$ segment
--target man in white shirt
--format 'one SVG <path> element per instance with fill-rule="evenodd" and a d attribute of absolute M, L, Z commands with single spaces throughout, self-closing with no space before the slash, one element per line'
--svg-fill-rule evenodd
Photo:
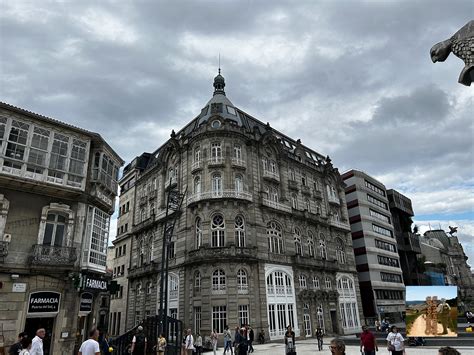
<path fill-rule="evenodd" d="M 191 329 L 188 329 L 187 332 L 186 343 L 185 347 L 187 352 L 187 355 L 192 355 L 192 352 L 195 350 L 194 345 L 194 341 Z"/>
<path fill-rule="evenodd" d="M 45 328 L 41 328 L 36 331 L 36 335 L 32 340 L 32 345 L 30 351 L 30 355 L 43 355 L 43 339 L 45 336 Z"/>
<path fill-rule="evenodd" d="M 83 342 L 79 350 L 79 355 L 100 355 L 100 349 L 98 341 L 97 342 L 99 335 L 99 331 L 98 330 L 94 328 L 89 333 L 89 339 Z"/>

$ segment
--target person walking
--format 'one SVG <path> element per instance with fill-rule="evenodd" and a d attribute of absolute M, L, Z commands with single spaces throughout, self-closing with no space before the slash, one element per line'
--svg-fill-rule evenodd
<path fill-rule="evenodd" d="M 44 354 L 43 349 L 43 339 L 45 336 L 46 332 L 44 328 L 41 328 L 36 331 L 36 335 L 32 340 L 32 347 L 31 345 L 30 355 L 42 355 Z"/>
<path fill-rule="evenodd" d="M 362 351 L 364 355 L 375 355 L 378 350 L 378 345 L 377 347 L 376 339 L 372 332 L 369 330 L 367 325 L 365 325 L 361 327 L 363 331 L 360 336 L 360 350 L 362 354 Z"/>
<path fill-rule="evenodd" d="M 104 332 L 100 332 L 99 330 L 99 336 L 98 340 L 100 348 L 101 353 L 102 355 L 106 355 L 109 354 L 109 345 L 107 337 L 107 334 Z"/>
<path fill-rule="evenodd" d="M 157 341 L 157 354 L 160 355 L 164 355 L 166 347 L 166 340 L 163 333 L 161 333 Z"/>
<path fill-rule="evenodd" d="M 30 355 L 30 351 L 32 342 L 31 338 L 27 337 L 23 337 L 21 341 L 22 350 L 17 354 L 22 355 Z"/>
<path fill-rule="evenodd" d="M 186 345 L 185 347 L 187 355 L 192 355 L 193 351 L 195 350 L 194 343 L 194 337 L 193 337 L 191 329 L 188 329 L 187 332 L 186 341 Z"/>
<path fill-rule="evenodd" d="M 224 352 L 223 354 L 225 355 L 228 349 L 230 349 L 231 353 L 232 354 L 233 354 L 232 341 L 232 335 L 228 327 L 229 326 L 225 326 L 224 333 L 223 332 L 224 338 Z"/>
<path fill-rule="evenodd" d="M 23 348 L 22 345 L 22 339 L 28 336 L 26 332 L 20 332 L 18 336 L 18 341 L 9 348 L 9 355 L 18 355 Z"/>
<path fill-rule="evenodd" d="M 233 345 L 234 345 L 234 354 L 237 355 L 238 355 L 238 340 L 240 336 L 240 328 L 237 326 L 235 329 Z"/>
<path fill-rule="evenodd" d="M 254 339 L 254 332 L 253 328 L 248 325 L 249 329 L 248 336 L 249 349 L 249 353 L 253 353 L 254 351 L 253 344 L 252 346 Z"/>
<path fill-rule="evenodd" d="M 387 341 L 387 348 L 392 354 L 393 355 L 402 355 L 405 353 L 404 346 L 404 339 L 400 333 L 399 334 L 397 327 L 393 325 L 390 329 L 390 333 L 388 335 L 386 339 Z"/>
<path fill-rule="evenodd" d="M 202 341 L 202 337 L 199 332 L 198 334 L 197 332 L 196 336 L 196 340 L 194 344 L 196 349 L 196 354 L 198 355 L 202 354 L 203 346 Z"/>
<path fill-rule="evenodd" d="M 323 347 L 323 337 L 324 335 L 321 328 L 319 326 L 316 331 L 315 335 L 317 339 L 318 346 L 318 350 L 321 351 Z"/>
<path fill-rule="evenodd" d="M 215 329 L 211 332 L 210 339 L 211 337 L 211 342 L 213 349 L 213 351 L 214 355 L 217 355 L 216 352 L 217 349 L 218 335 Z"/>
<path fill-rule="evenodd" d="M 334 338 L 336 339 L 332 339 L 330 343 L 330 348 L 331 354 L 336 355 L 345 355 L 345 344 L 343 340 L 338 338 Z"/>
<path fill-rule="evenodd" d="M 296 355 L 295 338 L 295 334 L 293 330 L 292 329 L 291 325 L 287 325 L 287 330 L 284 336 L 285 348 L 285 353 L 288 355 Z"/>
<path fill-rule="evenodd" d="M 100 348 L 98 340 L 99 336 L 99 331 L 95 328 L 93 328 L 89 333 L 89 339 L 85 341 L 82 343 L 78 353 L 80 355 L 100 355 Z"/>
<path fill-rule="evenodd" d="M 143 327 L 142 326 L 138 326 L 137 331 L 134 337 L 133 336 L 132 342 L 131 353 L 134 355 L 144 355 L 146 354 L 147 344 L 147 339 L 143 331 Z"/>
<path fill-rule="evenodd" d="M 236 338 L 237 346 L 237 350 L 235 351 L 239 354 L 237 355 L 247 355 L 248 349 L 248 344 L 247 337 L 245 333 L 245 328 L 240 328 L 238 336 Z"/>

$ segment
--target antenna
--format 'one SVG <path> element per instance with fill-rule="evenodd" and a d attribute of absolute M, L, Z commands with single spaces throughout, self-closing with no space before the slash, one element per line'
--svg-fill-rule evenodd
<path fill-rule="evenodd" d="M 218 73 L 220 76 L 221 71 L 220 64 L 220 53 L 219 51 L 218 60 Z"/>

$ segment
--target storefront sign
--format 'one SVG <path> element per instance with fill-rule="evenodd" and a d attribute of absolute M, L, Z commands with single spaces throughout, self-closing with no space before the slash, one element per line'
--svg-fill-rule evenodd
<path fill-rule="evenodd" d="M 26 292 L 26 283 L 13 283 L 12 290 L 12 292 L 22 293 Z"/>
<path fill-rule="evenodd" d="M 89 292 L 85 292 L 81 294 L 80 304 L 79 315 L 83 316 L 89 314 L 92 310 L 93 299 L 93 295 Z"/>
<path fill-rule="evenodd" d="M 34 292 L 30 294 L 29 301 L 28 310 L 28 314 L 56 313 L 59 311 L 60 297 L 60 293 L 51 291 L 40 291 L 38 292 Z"/>
<path fill-rule="evenodd" d="M 107 291 L 108 285 L 108 284 L 107 280 L 104 280 L 99 278 L 93 277 L 89 275 L 85 275 L 84 277 L 84 281 L 83 288 L 85 289 L 97 291 Z"/>

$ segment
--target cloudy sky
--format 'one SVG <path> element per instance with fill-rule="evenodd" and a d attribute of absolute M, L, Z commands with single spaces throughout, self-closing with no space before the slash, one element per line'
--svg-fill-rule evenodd
<path fill-rule="evenodd" d="M 466 251 L 474 265 L 474 165 L 473 130 L 474 90 L 456 83 L 464 63 L 452 55 L 443 63 L 431 63 L 429 52 L 432 45 L 448 38 L 474 17 L 472 1 L 300 1 L 291 3 L 278 1 L 93 1 L 18 1 L 0 1 L 0 100 L 101 133 L 127 162 L 144 151 L 153 151 L 168 138 L 171 129 L 178 129 L 197 115 L 212 94 L 212 80 L 216 73 L 219 52 L 228 97 L 238 107 L 325 155 L 329 154 L 340 171 L 356 168 L 378 177 L 387 187 L 397 189 L 412 199 L 418 223 L 422 230 L 457 225 Z"/>

